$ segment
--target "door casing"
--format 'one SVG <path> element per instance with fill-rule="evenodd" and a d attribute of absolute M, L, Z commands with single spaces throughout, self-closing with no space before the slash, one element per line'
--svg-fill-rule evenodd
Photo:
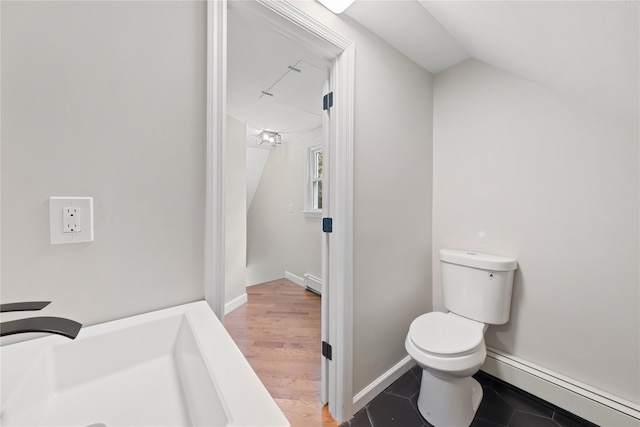
<path fill-rule="evenodd" d="M 323 208 L 323 216 L 333 218 L 333 232 L 326 234 L 323 240 L 323 273 L 324 289 L 322 308 L 322 339 L 332 345 L 333 361 L 323 361 L 323 400 L 328 400 L 330 413 L 338 421 L 348 420 L 353 414 L 352 366 L 353 340 L 353 168 L 354 114 L 355 46 L 351 41 L 305 14 L 285 1 L 258 0 L 254 1 L 234 1 L 234 6 L 253 14 L 264 23 L 300 44 L 306 49 L 331 63 L 328 88 L 333 92 L 334 106 L 324 114 L 324 148 L 329 167 L 323 179 L 323 187 L 329 195 Z M 209 0 L 207 15 L 207 109 L 206 162 L 205 267 L 204 278 L 205 298 L 219 319 L 223 322 L 224 310 L 225 247 L 224 214 L 224 182 L 223 169 L 226 110 L 227 55 L 226 46 L 227 22 L 227 0 Z"/>

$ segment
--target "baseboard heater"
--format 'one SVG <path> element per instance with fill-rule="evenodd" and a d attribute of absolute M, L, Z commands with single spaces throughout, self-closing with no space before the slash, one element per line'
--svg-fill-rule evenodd
<path fill-rule="evenodd" d="M 589 421 L 602 426 L 640 426 L 640 405 L 633 403 L 564 376 L 488 346 L 486 360 L 481 370 Z"/>
<path fill-rule="evenodd" d="M 622 399 L 618 397 L 568 378 L 507 353 L 488 347 L 485 362 L 481 370 L 499 379 L 582 418 L 604 427 L 640 427 L 640 405 Z M 354 396 L 352 409 L 354 413 L 363 407 L 412 367 L 416 364 L 410 357 L 407 356 Z"/>
<path fill-rule="evenodd" d="M 322 289 L 323 283 L 321 279 L 310 274 L 306 273 L 304 276 L 304 282 L 306 289 L 318 295 L 322 295 Z"/>

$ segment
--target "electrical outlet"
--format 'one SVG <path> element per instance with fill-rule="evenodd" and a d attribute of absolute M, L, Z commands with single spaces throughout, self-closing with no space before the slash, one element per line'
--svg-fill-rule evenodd
<path fill-rule="evenodd" d="M 81 232 L 80 213 L 80 207 L 64 207 L 63 210 L 63 233 L 77 233 Z"/>
<path fill-rule="evenodd" d="M 50 224 L 50 244 L 73 243 L 90 242 L 94 240 L 93 229 L 93 201 L 92 197 L 50 197 L 49 202 Z"/>

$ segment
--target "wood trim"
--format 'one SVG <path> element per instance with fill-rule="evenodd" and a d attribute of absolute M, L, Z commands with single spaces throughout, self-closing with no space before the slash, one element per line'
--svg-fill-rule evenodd
<path fill-rule="evenodd" d="M 519 388 L 598 425 L 609 426 L 640 426 L 640 411 L 637 404 L 625 401 L 617 397 L 557 373 L 491 347 L 487 347 L 487 357 L 481 370 Z"/>
<path fill-rule="evenodd" d="M 248 298 L 246 292 L 238 297 L 232 300 L 225 304 L 224 314 L 226 315 L 232 312 L 246 303 L 247 303 Z"/>
<path fill-rule="evenodd" d="M 329 408 L 335 419 L 348 420 L 353 414 L 352 408 L 353 324 L 352 318 L 353 224 L 353 163 L 355 47 L 351 41 L 307 15 L 286 1 L 257 0 L 253 1 L 233 1 L 234 8 L 248 12 L 284 35 L 295 40 L 316 54 L 332 62 L 332 81 L 335 104 L 331 111 L 329 149 L 341 155 L 336 158 L 335 177 L 329 191 L 335 203 L 330 214 L 339 219 L 337 230 L 329 237 L 328 262 L 329 275 L 324 281 L 330 296 L 328 321 L 332 346 L 337 349 L 334 361 L 329 363 Z M 221 321 L 224 310 L 224 200 L 222 166 L 226 109 L 226 0 L 208 0 L 207 138 L 207 173 L 205 241 L 205 298 Z"/>
<path fill-rule="evenodd" d="M 353 397 L 353 409 L 356 413 L 358 411 L 370 402 L 403 375 L 416 365 L 410 356 L 407 356 L 376 379 Z"/>
<path fill-rule="evenodd" d="M 336 59 L 333 69 L 333 88 L 335 101 L 333 109 L 333 136 L 331 140 L 331 151 L 333 152 L 331 196 L 332 200 L 330 216 L 334 217 L 334 232 L 330 234 L 329 263 L 329 288 L 330 309 L 334 314 L 329 318 L 337 320 L 330 323 L 330 335 L 335 338 L 335 367 L 336 395 L 334 406 L 330 400 L 330 410 L 334 417 L 340 420 L 350 419 L 354 415 L 352 382 L 353 374 L 353 172 L 355 81 L 355 44 L 350 44 Z"/>
<path fill-rule="evenodd" d="M 221 322 L 223 322 L 225 301 L 224 291 L 225 276 L 224 184 L 222 159 L 224 155 L 224 140 L 226 128 L 226 77 L 227 57 L 226 50 L 227 18 L 227 0 L 208 0 L 207 5 L 207 57 L 206 162 L 204 257 L 204 283 L 205 299 Z"/>
<path fill-rule="evenodd" d="M 288 271 L 284 271 L 284 277 L 294 283 L 302 287 L 305 287 L 304 278 L 296 275 Z"/>

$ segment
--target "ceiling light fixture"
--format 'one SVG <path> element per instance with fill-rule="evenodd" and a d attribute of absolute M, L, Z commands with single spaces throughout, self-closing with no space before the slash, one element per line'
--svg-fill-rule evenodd
<path fill-rule="evenodd" d="M 334 13 L 337 14 L 344 12 L 355 0 L 319 0 L 317 1 Z"/>
<path fill-rule="evenodd" d="M 276 147 L 281 144 L 282 140 L 280 133 L 269 131 L 264 130 L 257 135 L 257 145 L 264 147 Z"/>

